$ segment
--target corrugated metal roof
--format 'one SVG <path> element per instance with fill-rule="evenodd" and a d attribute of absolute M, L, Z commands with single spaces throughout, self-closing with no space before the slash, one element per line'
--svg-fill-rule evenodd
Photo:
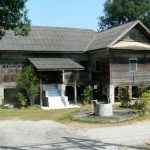
<path fill-rule="evenodd" d="M 28 36 L 26 37 L 19 36 L 15 36 L 14 32 L 10 31 L 7 31 L 0 41 L 0 50 L 17 50 L 22 51 L 20 50 L 27 51 L 34 51 L 62 52 L 83 52 L 87 45 L 91 40 L 96 33 L 94 30 L 88 29 L 65 28 L 57 27 L 43 27 L 33 26 Z"/>
<path fill-rule="evenodd" d="M 131 22 L 115 27 L 110 29 L 102 32 L 100 32 L 94 36 L 94 37 L 87 47 L 85 51 L 95 50 L 97 49 L 108 48 L 112 48 L 110 47 L 114 44 L 124 35 L 131 29 L 138 24 L 147 30 L 147 32 L 149 32 L 143 24 L 138 20 L 136 21 Z"/>
<path fill-rule="evenodd" d="M 14 35 L 14 32 L 11 31 L 7 31 L 5 37 L 4 35 L 0 41 L 0 50 L 17 51 L 25 51 L 46 52 L 81 52 L 94 50 L 106 48 L 110 48 L 122 37 L 130 30 L 137 25 L 150 37 L 150 31 L 138 20 L 136 21 L 130 22 L 126 24 L 121 25 L 102 32 L 97 33 L 94 30 L 88 29 L 64 28 L 58 27 L 41 27 L 36 26 L 32 27 L 30 32 L 28 36 L 27 37 L 17 36 Z"/>
<path fill-rule="evenodd" d="M 84 67 L 79 64 L 78 63 L 74 61 L 69 58 L 28 58 L 29 60 L 34 66 L 37 70 L 42 71 L 58 70 L 84 70 Z"/>

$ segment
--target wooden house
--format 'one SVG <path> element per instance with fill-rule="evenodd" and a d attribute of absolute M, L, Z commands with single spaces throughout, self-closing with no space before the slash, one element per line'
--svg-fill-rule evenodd
<path fill-rule="evenodd" d="M 50 27 L 33 27 L 27 37 L 15 36 L 12 31 L 8 31 L 0 40 L 0 104 L 4 103 L 8 99 L 13 99 L 15 96 L 14 92 L 16 85 L 16 74 L 20 72 L 23 67 L 25 62 L 28 61 L 32 64 L 41 76 L 41 106 L 45 105 L 42 94 L 44 90 L 44 96 L 48 98 L 48 102 L 47 107 L 52 108 L 69 107 L 69 101 L 74 99 L 75 104 L 79 98 L 81 100 L 81 94 L 85 86 L 89 84 L 93 85 L 94 88 L 93 99 L 97 99 L 101 100 L 106 99 L 112 103 L 115 101 L 115 88 L 121 86 L 129 86 L 130 92 L 132 94 L 132 89 L 142 83 L 150 84 L 150 31 L 139 21 L 135 21 L 98 33 L 89 29 L 64 28 Z"/>

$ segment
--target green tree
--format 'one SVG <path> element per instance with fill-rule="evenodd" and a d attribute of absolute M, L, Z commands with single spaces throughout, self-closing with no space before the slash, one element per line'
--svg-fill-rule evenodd
<path fill-rule="evenodd" d="M 34 102 L 37 95 L 38 97 L 39 93 L 39 88 L 40 86 L 38 77 L 32 66 L 26 66 L 17 77 L 17 83 L 18 87 L 23 89 L 25 90 L 30 101 L 30 105 L 33 106 L 34 104 Z"/>
<path fill-rule="evenodd" d="M 24 36 L 27 35 L 30 30 L 30 21 L 27 16 L 28 9 L 27 11 L 25 4 L 28 1 L 26 0 L 0 0 L 0 27 L 1 37 L 5 32 L 5 31 L 10 29 L 15 31 L 15 35 L 16 34 Z"/>
<path fill-rule="evenodd" d="M 122 24 L 132 21 L 137 20 L 137 19 L 140 20 L 150 29 L 150 0 L 106 0 L 105 4 L 104 5 L 104 15 L 99 17 L 98 20 L 99 18 L 98 26 L 99 24 L 99 31 L 105 30 L 119 25 Z"/>
<path fill-rule="evenodd" d="M 129 94 L 128 87 L 119 87 L 118 92 L 119 90 L 118 96 L 119 100 L 121 103 L 120 107 L 121 106 L 122 107 L 126 107 L 126 108 L 130 107 L 131 100 Z"/>
<path fill-rule="evenodd" d="M 88 104 L 90 102 L 93 91 L 93 87 L 90 85 L 86 86 L 86 88 L 84 90 L 82 95 L 83 99 L 83 104 Z"/>

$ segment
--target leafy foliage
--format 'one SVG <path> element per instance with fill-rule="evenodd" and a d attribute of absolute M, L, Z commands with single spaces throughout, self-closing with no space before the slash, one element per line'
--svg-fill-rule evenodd
<path fill-rule="evenodd" d="M 138 86 L 137 90 L 137 94 L 139 97 L 140 100 L 141 98 L 143 93 L 144 93 L 150 88 L 148 86 L 142 83 Z"/>
<path fill-rule="evenodd" d="M 92 95 L 93 89 L 94 88 L 90 85 L 88 85 L 84 90 L 83 95 L 82 93 L 83 100 L 83 104 L 88 104 L 90 101 Z"/>
<path fill-rule="evenodd" d="M 35 72 L 33 67 L 31 66 L 26 66 L 21 72 L 18 76 L 17 78 L 17 82 L 19 87 L 24 89 L 26 92 L 30 101 L 31 106 L 33 106 L 36 96 L 39 94 L 39 80 L 37 74 Z"/>
<path fill-rule="evenodd" d="M 150 90 L 147 90 L 147 91 L 143 93 L 141 98 L 143 105 L 143 110 L 144 112 L 147 111 L 148 108 L 150 103 Z"/>
<path fill-rule="evenodd" d="M 104 5 L 104 16 L 100 16 L 99 19 L 98 26 L 99 24 L 99 30 L 105 30 L 119 25 L 122 24 L 139 19 L 140 20 L 150 29 L 150 0 L 106 0 L 105 4 Z"/>
<path fill-rule="evenodd" d="M 27 11 L 25 4 L 28 1 L 26 0 L 0 0 L 0 27 L 1 35 L 4 34 L 5 30 L 9 30 L 10 29 L 14 30 L 16 34 L 23 35 L 23 36 L 27 35 L 30 29 L 30 21 L 27 16 L 28 9 Z"/>
<path fill-rule="evenodd" d="M 119 95 L 118 93 L 119 96 L 118 97 L 121 103 L 121 107 L 129 107 L 130 105 L 131 100 L 129 96 L 128 87 L 121 87 L 117 90 L 119 90 Z"/>
<path fill-rule="evenodd" d="M 148 111 L 149 111 L 150 97 L 150 90 L 146 90 L 148 91 L 144 92 L 139 100 L 135 102 L 136 103 L 132 106 L 134 110 L 135 109 L 138 110 L 144 114 L 145 113 Z"/>
<path fill-rule="evenodd" d="M 22 92 L 18 92 L 17 97 L 18 106 L 21 108 L 23 108 L 27 106 L 27 99 L 23 93 Z"/>

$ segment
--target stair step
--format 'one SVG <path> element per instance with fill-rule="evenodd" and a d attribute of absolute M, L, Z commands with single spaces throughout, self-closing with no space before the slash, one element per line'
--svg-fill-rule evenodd
<path fill-rule="evenodd" d="M 60 108 L 65 106 L 66 104 L 67 103 L 63 100 L 59 90 L 58 89 L 57 85 L 55 84 L 45 84 L 47 85 L 43 85 L 43 90 L 45 91 L 45 95 L 48 99 L 49 107 L 52 108 L 56 108 L 60 107 Z"/>
<path fill-rule="evenodd" d="M 55 97 L 51 96 L 53 97 L 48 97 L 48 99 L 51 99 L 62 100 L 62 98 L 57 96 L 58 97 Z"/>
<path fill-rule="evenodd" d="M 50 94 L 55 93 L 57 94 L 58 92 L 58 94 L 61 93 L 57 91 L 45 91 L 48 93 L 52 93 Z"/>

